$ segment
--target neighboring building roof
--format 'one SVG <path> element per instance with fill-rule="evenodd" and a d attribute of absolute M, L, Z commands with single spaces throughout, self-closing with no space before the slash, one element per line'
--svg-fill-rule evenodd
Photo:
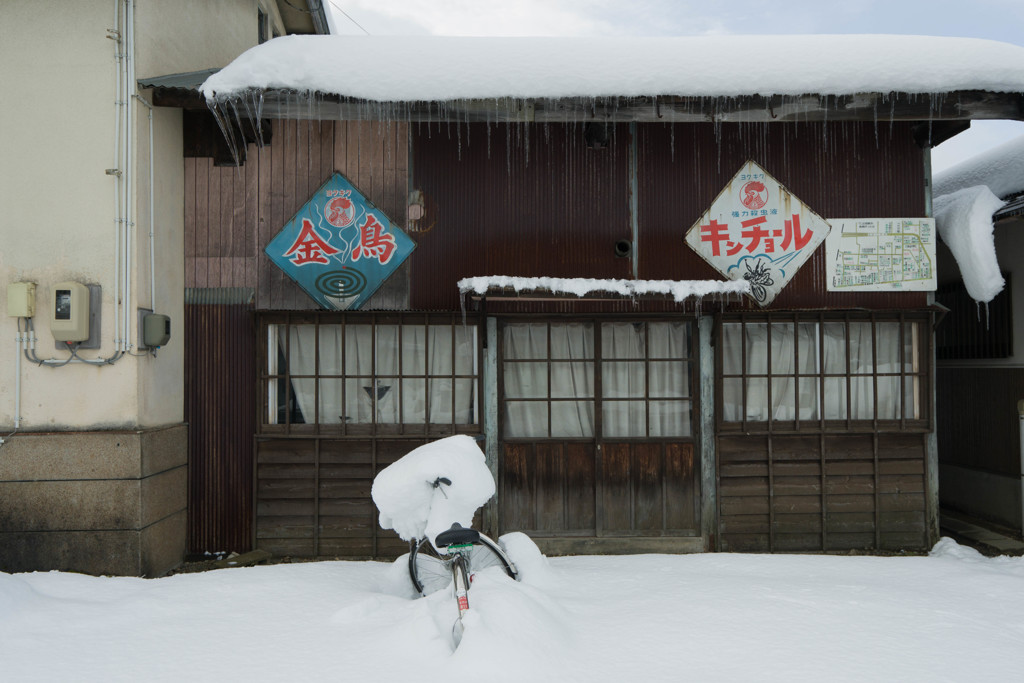
<path fill-rule="evenodd" d="M 278 0 L 277 6 L 286 30 L 289 34 L 314 34 L 326 35 L 330 33 L 326 14 L 325 3 L 329 0 Z"/>
<path fill-rule="evenodd" d="M 936 175 L 933 184 L 933 192 L 935 196 L 949 194 L 965 188 L 983 185 L 987 186 L 996 196 L 1005 199 L 1014 195 L 1024 192 L 1024 134 L 992 149 L 965 160 Z"/>
<path fill-rule="evenodd" d="M 139 88 L 164 88 L 198 90 L 204 81 L 219 71 L 218 67 L 197 71 L 165 75 L 138 79 Z"/>
<path fill-rule="evenodd" d="M 993 220 L 998 221 L 1024 215 L 1024 193 L 1022 195 L 1010 200 L 1000 209 L 993 215 Z"/>
<path fill-rule="evenodd" d="M 864 93 L 942 94 L 965 91 L 1015 94 L 1019 118 L 1019 95 L 1024 92 L 1024 47 L 981 39 L 880 35 L 800 35 L 792 36 L 730 36 L 670 38 L 482 38 L 448 37 L 289 36 L 251 49 L 206 82 L 201 90 L 208 99 L 232 98 L 252 89 L 324 94 L 373 102 L 412 102 L 520 98 L 532 99 L 633 97 L 686 98 L 853 96 Z M 890 113 L 873 101 L 876 116 L 884 118 Z"/>

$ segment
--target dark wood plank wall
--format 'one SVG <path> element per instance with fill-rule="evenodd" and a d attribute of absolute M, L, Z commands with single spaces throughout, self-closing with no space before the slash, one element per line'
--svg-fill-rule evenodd
<path fill-rule="evenodd" d="M 669 536 L 699 536 L 699 486 L 695 464 L 693 444 L 665 442 L 639 443 L 589 443 L 566 441 L 538 441 L 529 443 L 509 442 L 503 443 L 500 482 L 499 515 L 502 531 L 521 531 L 540 537 Z"/>
<path fill-rule="evenodd" d="M 264 255 L 263 249 L 309 198 L 335 171 L 341 172 L 396 223 L 405 226 L 408 188 L 408 125 L 403 123 L 324 121 L 275 121 L 271 143 L 262 147 L 249 145 L 246 164 L 239 168 L 214 166 L 212 158 L 185 158 L 185 223 L 186 287 L 208 288 L 243 287 L 255 289 L 257 309 L 312 309 L 318 306 Z"/>
<path fill-rule="evenodd" d="M 925 458 L 926 434 L 869 434 L 718 436 L 719 545 L 724 551 L 838 551 L 860 549 L 924 549 L 928 544 Z"/>
<path fill-rule="evenodd" d="M 1017 401 L 1024 398 L 1024 369 L 1011 367 L 940 367 L 936 369 L 937 399 L 937 429 L 939 462 L 1014 477 L 1021 475 L 1020 439 L 1020 421 L 1017 411 Z"/>
<path fill-rule="evenodd" d="M 255 546 L 279 556 L 369 558 L 394 558 L 407 551 L 409 546 L 393 532 L 379 528 L 377 511 L 370 495 L 373 479 L 379 471 L 426 441 L 342 440 L 308 438 L 304 439 L 259 439 L 257 445 L 255 489 L 257 502 L 255 536 Z"/>

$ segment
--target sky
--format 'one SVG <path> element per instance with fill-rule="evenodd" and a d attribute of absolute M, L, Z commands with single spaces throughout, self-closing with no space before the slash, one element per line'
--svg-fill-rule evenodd
<path fill-rule="evenodd" d="M 1019 0 L 892 0 L 850 0 L 840 3 L 824 3 L 819 0 L 777 0 L 771 3 L 746 0 L 716 3 L 705 0 L 638 0 L 628 3 L 615 0 L 376 0 L 326 0 L 333 33 L 347 35 L 572 36 L 647 36 L 837 34 L 898 34 L 985 38 L 1024 46 L 1024 3 Z M 932 155 L 933 172 L 939 172 L 1024 133 L 1024 121 L 981 121 L 972 123 L 971 129 L 934 148 Z"/>

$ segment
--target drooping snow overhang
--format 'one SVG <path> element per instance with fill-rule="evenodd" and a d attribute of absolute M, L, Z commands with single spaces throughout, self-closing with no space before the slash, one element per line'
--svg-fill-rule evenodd
<path fill-rule="evenodd" d="M 373 119 L 476 121 L 648 121 L 671 122 L 901 120 L 941 122 L 977 119 L 1024 119 L 1024 47 L 987 40 L 914 36 L 848 35 L 806 36 L 728 36 L 672 38 L 506 38 L 287 36 L 250 49 L 201 86 L 207 103 L 247 116 L 270 118 Z"/>
<path fill-rule="evenodd" d="M 992 216 L 1004 204 L 986 185 L 963 188 L 953 193 L 935 197 L 934 210 L 937 228 L 944 243 L 948 246 L 956 261 L 968 294 L 977 302 L 990 302 L 1006 285 L 997 261 Z"/>
<path fill-rule="evenodd" d="M 1024 212 L 1024 136 L 1020 136 L 956 165 L 935 177 L 933 209 L 939 234 L 954 256 L 969 295 L 978 302 L 989 303 L 1003 288 L 1005 284 L 997 259 L 994 237 L 995 223 L 1000 220 L 1010 220 Z"/>

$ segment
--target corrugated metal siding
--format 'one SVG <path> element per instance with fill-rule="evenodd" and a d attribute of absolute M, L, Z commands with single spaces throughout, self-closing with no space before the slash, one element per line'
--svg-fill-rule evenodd
<path fill-rule="evenodd" d="M 583 125 L 558 125 L 524 124 L 502 125 L 475 124 L 456 126 L 413 126 L 415 187 L 424 191 L 437 207 L 437 220 L 431 231 L 422 237 L 413 258 L 411 308 L 458 309 L 457 279 L 473 276 L 496 275 L 617 278 L 630 278 L 630 260 L 613 256 L 614 241 L 631 238 L 628 199 L 628 126 L 611 127 L 608 148 L 594 151 L 583 144 Z"/>
<path fill-rule="evenodd" d="M 253 436 L 255 432 L 255 333 L 251 304 L 214 305 L 188 304 L 185 308 L 185 415 L 189 424 L 188 513 L 188 552 L 194 554 L 219 551 L 243 552 L 252 548 L 252 488 Z"/>
<path fill-rule="evenodd" d="M 720 277 L 698 255 L 681 242 L 683 236 L 747 159 L 755 160 L 823 218 L 925 216 L 925 200 L 923 151 L 914 144 L 911 124 L 838 123 L 776 124 L 671 125 L 639 126 L 641 241 L 641 278 L 696 279 Z M 926 305 L 926 294 L 830 293 L 826 290 L 825 252 L 822 246 L 769 307 L 775 310 L 809 308 L 916 308 Z M 746 308 L 760 309 L 751 302 Z"/>
<path fill-rule="evenodd" d="M 438 221 L 433 231 L 422 239 L 413 261 L 413 307 L 451 309 L 460 305 L 454 282 L 464 276 L 499 275 L 630 278 L 630 260 L 614 256 L 614 240 L 629 238 L 628 126 L 614 126 L 608 150 L 596 151 L 585 148 L 582 125 L 477 125 L 413 127 L 414 185 L 426 192 L 437 205 Z M 639 210 L 639 277 L 651 279 L 721 279 L 713 269 L 683 243 L 683 236 L 746 160 L 753 158 L 823 217 L 924 216 L 925 204 L 923 151 L 913 143 L 911 125 L 867 122 L 815 124 L 638 124 Z M 927 305 L 925 293 L 827 293 L 823 247 L 773 303 L 772 309 L 817 308 L 918 308 Z M 521 303 L 496 304 L 502 311 L 637 311 L 633 302 Z M 678 306 L 643 301 L 641 311 L 680 310 Z M 742 303 L 729 308 L 752 308 L 753 304 Z"/>

